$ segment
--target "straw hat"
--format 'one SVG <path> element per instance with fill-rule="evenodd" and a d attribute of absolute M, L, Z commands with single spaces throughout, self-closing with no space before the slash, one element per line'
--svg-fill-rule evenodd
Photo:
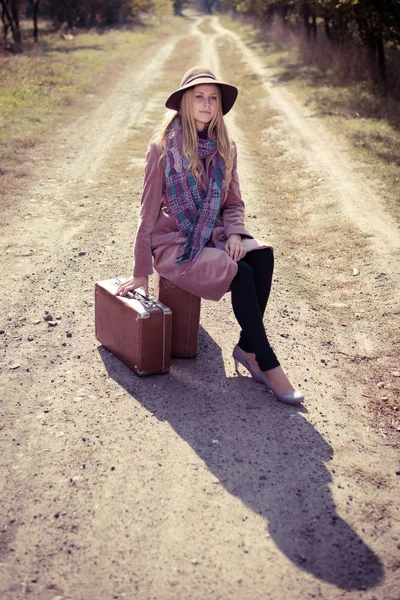
<path fill-rule="evenodd" d="M 187 71 L 183 77 L 180 86 L 180 88 L 171 94 L 166 101 L 165 106 L 170 109 L 179 111 L 182 97 L 185 91 L 197 85 L 204 84 L 213 84 L 218 85 L 221 93 L 222 105 L 222 111 L 224 115 L 229 112 L 236 100 L 238 93 L 238 89 L 234 86 L 217 80 L 216 76 L 208 69 L 196 66 Z"/>

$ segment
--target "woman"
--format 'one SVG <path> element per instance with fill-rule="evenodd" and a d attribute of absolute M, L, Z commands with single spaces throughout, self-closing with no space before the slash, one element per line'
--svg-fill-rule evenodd
<path fill-rule="evenodd" d="M 229 138 L 223 117 L 232 107 L 236 100 L 238 91 L 236 87 L 219 81 L 210 70 L 195 66 L 184 75 L 180 88 L 170 95 L 166 102 L 166 107 L 175 111 L 150 144 L 147 156 L 139 220 L 135 244 L 133 276 L 116 290 L 116 294 L 124 295 L 129 291 L 141 287 L 148 293 L 148 278 L 153 272 L 153 264 L 158 273 L 179 287 L 206 299 L 219 300 L 227 291 L 231 290 L 233 310 L 241 328 L 240 339 L 233 352 L 236 368 L 241 364 L 248 370 L 255 381 L 265 384 L 281 402 L 296 404 L 303 400 L 302 394 L 291 385 L 268 341 L 262 321 L 270 292 L 274 262 L 272 248 L 266 245 L 260 246 L 244 226 L 244 204 L 241 197 L 237 172 L 236 144 Z"/>

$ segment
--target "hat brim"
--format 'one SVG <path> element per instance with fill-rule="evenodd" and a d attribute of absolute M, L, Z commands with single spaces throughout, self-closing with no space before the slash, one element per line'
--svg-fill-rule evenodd
<path fill-rule="evenodd" d="M 221 94 L 222 111 L 223 115 L 227 114 L 233 106 L 238 96 L 238 90 L 235 86 L 222 82 L 217 81 L 208 77 L 200 77 L 189 83 L 183 86 L 171 94 L 165 102 L 165 106 L 169 109 L 179 111 L 182 98 L 186 90 L 201 84 L 215 84 L 220 88 Z"/>

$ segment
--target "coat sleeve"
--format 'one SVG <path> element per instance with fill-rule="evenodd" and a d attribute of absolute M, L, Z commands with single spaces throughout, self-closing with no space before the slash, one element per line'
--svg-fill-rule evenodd
<path fill-rule="evenodd" d="M 250 238 L 252 237 L 246 229 L 244 224 L 245 218 L 245 206 L 241 196 L 237 167 L 237 152 L 235 143 L 232 141 L 233 151 L 233 167 L 231 179 L 225 201 L 222 208 L 222 217 L 225 234 L 228 239 L 231 234 L 238 234 Z"/>
<path fill-rule="evenodd" d="M 159 160 L 162 153 L 160 146 L 155 143 L 151 143 L 147 152 L 143 186 L 137 230 L 134 248 L 134 262 L 133 275 L 138 277 L 143 276 L 150 276 L 153 272 L 153 268 L 151 242 L 151 236 L 159 215 L 162 201 L 164 182 L 163 160 Z"/>

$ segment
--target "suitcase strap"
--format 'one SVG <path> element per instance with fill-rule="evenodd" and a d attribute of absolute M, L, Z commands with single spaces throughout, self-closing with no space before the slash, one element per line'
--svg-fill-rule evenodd
<path fill-rule="evenodd" d="M 165 353 L 166 337 L 166 314 L 170 314 L 172 312 L 170 308 L 159 301 L 155 297 L 148 295 L 147 296 L 136 289 L 132 292 L 128 291 L 125 295 L 130 299 L 134 299 L 140 302 L 141 305 L 145 308 L 156 308 L 161 309 L 163 313 L 162 326 L 162 371 L 164 372 L 165 368 L 166 352 Z M 121 278 L 116 278 L 116 285 L 122 283 Z M 147 313 L 147 317 L 149 317 L 151 313 Z"/>
<path fill-rule="evenodd" d="M 149 295 L 145 295 L 143 292 L 139 291 L 141 288 L 138 290 L 134 290 L 133 292 L 128 291 L 126 294 L 126 298 L 138 300 L 144 308 L 157 308 L 161 309 L 165 313 L 170 313 L 171 309 L 167 306 L 163 304 L 154 297 Z M 116 277 L 114 284 L 118 285 L 126 281 L 122 278 Z"/>
<path fill-rule="evenodd" d="M 147 296 L 135 290 L 135 291 L 126 293 L 126 296 L 131 299 L 135 299 L 139 301 L 145 308 L 157 308 L 161 309 L 165 313 L 171 312 L 171 309 L 157 300 L 154 296 Z"/>
<path fill-rule="evenodd" d="M 151 296 L 146 296 L 139 292 L 135 291 L 133 292 L 127 292 L 127 297 L 131 299 L 135 299 L 139 301 L 146 308 L 158 308 L 162 309 L 163 313 L 162 324 L 162 372 L 164 372 L 165 368 L 166 350 L 165 352 L 166 336 L 166 314 L 171 313 L 171 309 L 160 302 L 155 298 Z"/>

